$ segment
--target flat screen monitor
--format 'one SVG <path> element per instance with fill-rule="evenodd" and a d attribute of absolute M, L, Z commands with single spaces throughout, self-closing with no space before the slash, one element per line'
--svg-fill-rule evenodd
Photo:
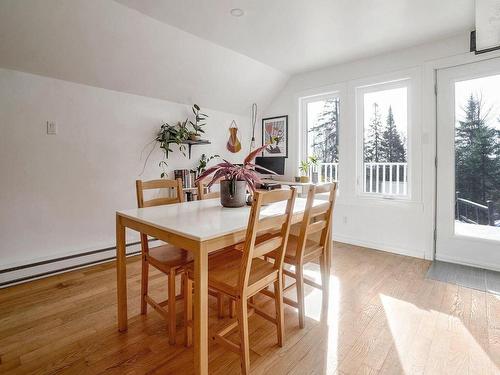
<path fill-rule="evenodd" d="M 255 161 L 256 167 L 256 171 L 262 174 L 270 175 L 270 173 L 266 171 L 258 168 L 260 166 L 274 172 L 278 175 L 284 175 L 285 171 L 285 157 L 256 157 Z"/>

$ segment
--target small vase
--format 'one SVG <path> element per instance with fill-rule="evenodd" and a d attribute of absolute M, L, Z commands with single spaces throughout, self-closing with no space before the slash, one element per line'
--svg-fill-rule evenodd
<path fill-rule="evenodd" d="M 312 172 L 312 182 L 313 184 L 317 184 L 319 179 L 319 177 L 318 179 L 319 175 L 318 172 Z"/>
<path fill-rule="evenodd" d="M 192 141 L 196 141 L 200 140 L 200 136 L 197 135 L 193 133 L 189 135 L 189 139 Z"/>
<path fill-rule="evenodd" d="M 309 183 L 309 177 L 307 176 L 301 176 L 300 178 L 300 182 L 303 183 Z"/>
<path fill-rule="evenodd" d="M 224 180 L 220 184 L 220 198 L 222 206 L 227 207 L 235 208 L 236 207 L 241 207 L 245 206 L 246 202 L 246 181 Z"/>

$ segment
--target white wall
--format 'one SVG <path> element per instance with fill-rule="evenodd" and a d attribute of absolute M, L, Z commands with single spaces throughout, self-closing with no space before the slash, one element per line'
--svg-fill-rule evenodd
<path fill-rule="evenodd" d="M 300 138 L 298 115 L 298 97 L 327 92 L 331 90 L 341 90 L 340 157 L 340 191 L 335 212 L 334 239 L 388 251 L 420 257 L 433 258 L 434 202 L 435 108 L 433 62 L 454 56 L 454 65 L 469 58 L 468 49 L 468 35 L 464 34 L 434 43 L 335 66 L 329 68 L 293 76 L 281 92 L 266 111 L 267 116 L 289 115 L 289 157 L 287 163 L 287 175 L 293 178 L 300 158 L 299 150 Z M 408 71 L 414 72 L 417 94 L 415 122 L 412 129 L 412 144 L 417 150 L 414 167 L 414 192 L 412 201 L 404 203 L 363 198 L 356 194 L 356 155 L 357 141 L 355 117 L 355 103 L 353 91 L 357 83 L 370 81 L 372 77 L 383 82 L 399 75 L 406 75 Z"/>
<path fill-rule="evenodd" d="M 135 10 L 111 0 L 1 0 L 0 5 L 0 67 L 22 71 L 109 89 L 188 104 L 195 101 L 213 109 L 242 114 L 249 112 L 253 101 L 265 107 L 286 82 L 288 76 L 280 71 L 246 56 L 191 34 L 147 16 Z"/>
<path fill-rule="evenodd" d="M 133 208 L 136 204 L 134 183 L 137 178 L 147 179 L 159 177 L 160 171 L 158 164 L 162 157 L 161 151 L 153 152 L 144 175 L 140 176 L 144 161 L 141 157 L 142 150 L 153 138 L 162 121 L 173 122 L 185 119 L 191 112 L 190 106 L 88 86 L 10 70 L 0 69 L 0 270 L 8 267 L 85 251 L 113 246 L 115 241 L 115 213 L 117 209 Z M 205 137 L 212 141 L 211 145 L 193 147 L 191 161 L 176 152 L 168 160 L 171 169 L 194 168 L 201 153 L 211 154 L 218 153 L 231 160 L 241 161 L 248 151 L 250 139 L 250 116 L 239 116 L 207 109 L 209 117 Z M 233 118 L 239 124 L 243 150 L 236 154 L 230 154 L 225 147 L 228 137 L 228 128 Z M 46 135 L 46 121 L 56 121 L 58 128 L 58 135 Z"/>

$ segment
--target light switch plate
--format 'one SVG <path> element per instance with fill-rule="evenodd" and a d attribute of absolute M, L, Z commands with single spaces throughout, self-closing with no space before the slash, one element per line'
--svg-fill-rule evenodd
<path fill-rule="evenodd" d="M 47 135 L 56 135 L 57 133 L 57 126 L 55 122 L 46 121 L 47 129 Z"/>

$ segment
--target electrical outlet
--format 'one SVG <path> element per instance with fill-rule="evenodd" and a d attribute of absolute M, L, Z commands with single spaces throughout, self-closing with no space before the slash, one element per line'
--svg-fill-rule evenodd
<path fill-rule="evenodd" d="M 347 216 L 343 216 L 343 223 L 346 224 L 347 224 L 348 220 Z"/>
<path fill-rule="evenodd" d="M 55 122 L 46 121 L 47 131 L 47 135 L 56 135 L 57 133 L 57 126 Z"/>

